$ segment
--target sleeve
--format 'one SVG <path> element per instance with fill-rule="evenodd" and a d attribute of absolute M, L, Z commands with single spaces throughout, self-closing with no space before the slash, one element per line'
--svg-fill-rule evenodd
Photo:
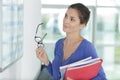
<path fill-rule="evenodd" d="M 51 75 L 52 77 L 53 75 L 52 63 L 49 61 L 49 65 L 47 66 L 46 67 L 46 68 Z M 55 48 L 54 53 L 56 50 L 56 46 L 55 44 Z M 56 44 L 57 44 L 57 43 L 56 42 Z M 55 54 L 54 55 L 55 57 Z"/>
<path fill-rule="evenodd" d="M 88 42 L 87 44 L 86 42 L 85 53 L 85 57 L 87 57 L 92 56 L 90 57 L 94 58 L 98 57 L 96 50 L 92 43 Z"/>
<path fill-rule="evenodd" d="M 46 68 L 51 75 L 51 76 L 56 77 L 55 74 L 60 74 L 56 71 L 58 70 L 57 67 L 60 65 L 55 63 L 57 63 L 57 61 L 59 61 L 57 57 L 56 56 L 56 52 L 59 46 L 58 46 L 60 42 L 60 40 L 58 40 L 55 45 L 54 54 L 54 58 L 52 62 L 49 61 L 49 65 L 47 66 L 46 67 Z M 57 69 L 57 70 L 56 70 L 56 69 Z"/>
<path fill-rule="evenodd" d="M 46 66 L 46 68 L 51 75 L 53 75 L 52 68 L 52 63 L 50 61 L 48 66 Z"/>
<path fill-rule="evenodd" d="M 97 53 L 95 49 L 95 48 L 92 43 L 88 43 L 86 47 L 86 51 L 85 49 L 86 53 L 85 51 L 85 57 L 89 57 L 90 55 L 93 59 L 94 58 L 98 57 Z M 99 69 L 98 75 L 94 78 L 91 80 L 107 80 L 103 69 L 101 65 L 100 71 Z"/>
<path fill-rule="evenodd" d="M 97 76 L 91 80 L 107 80 L 104 72 L 102 67 L 101 67 Z"/>

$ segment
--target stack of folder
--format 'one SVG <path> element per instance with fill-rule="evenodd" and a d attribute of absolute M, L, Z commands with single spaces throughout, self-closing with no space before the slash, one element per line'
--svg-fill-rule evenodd
<path fill-rule="evenodd" d="M 76 62 L 63 66 L 60 67 L 61 76 L 62 80 L 66 80 L 68 77 L 74 80 L 89 80 L 97 76 L 98 73 L 102 63 L 102 59 L 100 58 L 96 58 L 92 59 L 92 57 L 87 57 L 89 58 L 86 58 L 82 60 Z"/>

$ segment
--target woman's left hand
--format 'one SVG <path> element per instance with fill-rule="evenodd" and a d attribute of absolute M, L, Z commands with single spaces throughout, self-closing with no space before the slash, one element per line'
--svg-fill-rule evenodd
<path fill-rule="evenodd" d="M 67 80 L 74 80 L 72 79 L 68 77 L 67 76 Z"/>

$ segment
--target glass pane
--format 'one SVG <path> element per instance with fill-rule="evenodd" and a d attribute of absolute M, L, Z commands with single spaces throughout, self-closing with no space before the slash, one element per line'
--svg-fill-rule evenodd
<path fill-rule="evenodd" d="M 51 5 L 49 4 L 56 5 L 69 5 L 75 3 L 82 3 L 89 6 L 95 6 L 96 4 L 96 0 L 90 0 L 92 1 L 86 0 L 41 0 L 42 4 L 47 4 Z"/>
<path fill-rule="evenodd" d="M 111 8 L 107 7 L 109 8 L 101 7 L 103 8 L 97 8 L 97 23 L 95 35 L 95 43 L 96 43 L 95 45 L 97 46 L 97 50 L 99 54 L 103 59 L 104 61 L 103 63 L 105 70 L 108 80 L 115 80 L 120 79 L 118 74 L 120 74 L 120 72 L 118 72 L 118 71 L 120 67 L 120 59 L 119 61 L 120 55 L 119 57 L 120 49 L 119 51 L 120 43 L 120 37 L 119 39 L 120 32 L 120 28 L 119 24 L 120 24 L 119 20 L 120 20 L 119 10 L 116 8 Z"/>
<path fill-rule="evenodd" d="M 48 57 L 51 62 L 54 58 L 54 51 L 55 47 L 54 43 L 51 42 L 50 44 L 50 42 L 45 44 L 46 46 L 44 48 L 46 52 L 49 57 Z"/>
<path fill-rule="evenodd" d="M 1 31 L 2 35 L 2 56 L 0 56 L 1 58 L 2 63 L 0 67 L 3 70 L 9 66 L 11 64 L 17 60 L 22 56 L 23 52 L 23 47 L 22 49 L 23 45 L 23 0 L 3 0 L 2 7 L 2 33 Z"/>
<path fill-rule="evenodd" d="M 98 8 L 97 11 L 97 21 L 96 32 L 95 36 L 96 44 L 112 45 L 119 44 L 120 44 L 120 36 L 119 38 L 120 32 L 120 24 L 119 26 L 120 22 L 119 24 L 120 17 L 119 12 L 116 8 Z"/>
<path fill-rule="evenodd" d="M 118 0 L 97 0 L 97 6 L 120 6 L 119 3 L 120 5 L 120 1 Z"/>
<path fill-rule="evenodd" d="M 42 22 L 44 23 L 42 27 L 42 34 L 45 34 L 47 31 L 48 34 L 45 39 L 46 39 L 47 42 L 54 42 L 59 38 L 65 36 L 65 34 L 62 29 L 62 22 L 65 10 L 66 9 L 53 9 L 49 8 L 49 9 L 42 8 L 42 12 L 41 10 L 42 14 Z"/>
<path fill-rule="evenodd" d="M 120 51 L 120 48 L 119 50 L 120 46 L 116 47 L 109 46 L 105 46 L 97 45 L 96 48 L 98 53 L 103 59 L 103 66 L 106 73 L 107 79 L 110 80 L 119 80 L 120 78 L 119 79 L 120 70 L 119 72 L 120 66 L 120 53 L 119 55 Z"/>

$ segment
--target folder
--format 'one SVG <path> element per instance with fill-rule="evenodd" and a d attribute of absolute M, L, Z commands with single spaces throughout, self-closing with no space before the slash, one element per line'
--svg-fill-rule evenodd
<path fill-rule="evenodd" d="M 96 77 L 98 73 L 102 63 L 103 62 L 101 58 L 93 58 L 95 59 L 90 58 L 86 58 L 86 59 L 81 60 L 77 62 L 64 66 L 61 66 L 60 68 L 61 76 L 63 80 L 66 80 L 67 78 L 68 77 L 74 80 L 90 80 L 95 77 Z"/>

